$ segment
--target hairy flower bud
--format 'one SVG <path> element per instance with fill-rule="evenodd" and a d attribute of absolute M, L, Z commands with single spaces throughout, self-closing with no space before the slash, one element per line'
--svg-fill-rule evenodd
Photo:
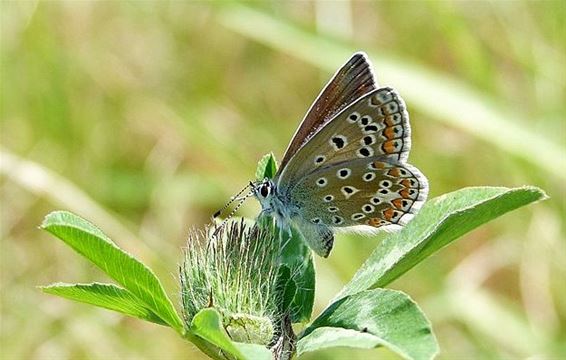
<path fill-rule="evenodd" d="M 181 295 L 185 323 L 189 326 L 192 319 L 200 310 L 212 306 L 222 314 L 225 329 L 234 341 L 253 343 L 267 345 L 273 338 L 274 321 L 277 317 L 277 299 L 276 282 L 279 254 L 279 242 L 271 232 L 262 229 L 255 225 L 248 225 L 244 220 L 238 221 L 234 220 L 229 222 L 217 231 L 192 231 L 189 235 L 187 247 L 184 253 L 184 260 L 180 267 Z"/>

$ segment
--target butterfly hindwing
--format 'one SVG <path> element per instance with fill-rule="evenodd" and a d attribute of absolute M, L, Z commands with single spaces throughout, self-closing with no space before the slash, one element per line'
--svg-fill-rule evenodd
<path fill-rule="evenodd" d="M 343 109 L 350 104 L 365 94 L 377 88 L 376 82 L 373 75 L 369 61 L 364 53 L 358 52 L 351 57 L 337 72 L 318 96 L 305 116 L 288 147 L 279 167 L 283 169 L 295 153 L 321 128 Z"/>
<path fill-rule="evenodd" d="M 290 196 L 292 202 L 299 204 L 300 214 L 305 220 L 315 225 L 324 225 L 337 228 L 365 225 L 375 228 L 392 225 L 405 225 L 421 207 L 427 196 L 428 189 L 427 180 L 415 167 L 392 160 L 386 157 L 382 156 L 368 159 L 355 159 L 321 167 L 304 178 L 291 189 Z"/>
<path fill-rule="evenodd" d="M 334 234 L 330 227 L 322 223 L 317 224 L 306 220 L 304 217 L 297 217 L 293 219 L 294 226 L 298 229 L 308 246 L 317 254 L 322 257 L 328 257 L 333 246 L 334 238 Z"/>

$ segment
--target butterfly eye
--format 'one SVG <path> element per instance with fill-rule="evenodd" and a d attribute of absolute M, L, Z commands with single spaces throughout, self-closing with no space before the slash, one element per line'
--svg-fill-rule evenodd
<path fill-rule="evenodd" d="M 260 195 L 265 198 L 270 194 L 270 188 L 269 184 L 265 183 L 267 184 L 263 184 L 260 189 Z"/>

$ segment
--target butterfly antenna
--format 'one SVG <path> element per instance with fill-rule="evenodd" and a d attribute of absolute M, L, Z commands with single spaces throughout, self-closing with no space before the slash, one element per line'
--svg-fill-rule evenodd
<path fill-rule="evenodd" d="M 251 182 L 247 185 L 235 195 L 231 197 L 229 201 L 220 209 L 213 214 L 213 219 L 214 219 L 220 216 L 224 210 L 230 206 L 235 200 L 237 200 L 242 193 L 251 186 L 252 186 L 252 183 Z"/>
<path fill-rule="evenodd" d="M 228 215 L 216 229 L 213 234 L 214 235 L 211 236 L 216 237 L 217 233 L 222 229 L 230 218 L 234 216 L 234 215 L 248 198 L 254 194 L 253 190 L 244 196 L 240 198 L 240 201 Z"/>

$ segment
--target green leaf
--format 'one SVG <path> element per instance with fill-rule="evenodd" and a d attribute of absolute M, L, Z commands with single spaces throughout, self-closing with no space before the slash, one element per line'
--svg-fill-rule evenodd
<path fill-rule="evenodd" d="M 223 351 L 227 352 L 240 359 L 244 357 L 230 339 L 222 324 L 222 316 L 213 308 L 209 308 L 199 311 L 193 318 L 190 327 L 190 331 L 194 334 L 214 345 Z"/>
<path fill-rule="evenodd" d="M 406 359 L 431 359 L 438 353 L 438 346 L 429 321 L 415 303 L 403 292 L 386 289 L 375 289 L 361 292 L 341 299 L 330 306 L 300 335 L 297 345 L 298 354 L 330 347 L 343 346 L 362 348 L 372 348 L 378 346 L 385 346 Z"/>
<path fill-rule="evenodd" d="M 182 322 L 160 282 L 151 270 L 142 263 L 129 254 L 125 252 L 116 245 L 100 230 L 92 224 L 76 215 L 63 211 L 57 211 L 46 216 L 41 227 L 62 240 L 77 252 L 89 260 L 125 288 L 136 298 L 165 322 L 179 332 L 183 332 Z"/>
<path fill-rule="evenodd" d="M 263 156 L 262 158 L 258 163 L 256 171 L 256 180 L 260 181 L 266 178 L 271 179 L 274 177 L 277 171 L 277 162 L 272 152 Z"/>
<path fill-rule="evenodd" d="M 276 292 L 280 298 L 278 308 L 284 311 L 287 309 L 290 309 L 295 297 L 297 292 L 297 288 L 296 284 L 291 275 L 291 271 L 287 265 L 281 265 L 278 272 L 277 279 Z"/>
<path fill-rule="evenodd" d="M 245 359 L 256 360 L 272 360 L 272 354 L 270 350 L 260 345 L 255 344 L 241 343 L 237 342 L 233 342 L 237 347 L 239 351 L 243 354 Z"/>
<path fill-rule="evenodd" d="M 287 232 L 281 232 L 277 226 L 272 229 L 282 238 L 283 246 L 281 256 L 281 264 L 288 268 L 290 277 L 286 284 L 291 288 L 285 290 L 286 300 L 288 303 L 290 294 L 294 294 L 288 309 L 293 323 L 305 322 L 310 320 L 314 302 L 315 280 L 315 271 L 312 253 L 301 236 L 295 229 L 291 228 L 291 235 L 290 239 Z"/>
<path fill-rule="evenodd" d="M 266 348 L 260 345 L 239 343 L 231 341 L 222 324 L 222 318 L 219 312 L 213 308 L 208 308 L 200 311 L 193 317 L 189 331 L 193 334 L 216 346 L 218 351 L 215 357 L 221 359 L 226 357 L 221 354 L 226 353 L 238 359 L 271 359 L 271 352 Z"/>
<path fill-rule="evenodd" d="M 356 330 L 347 329 L 339 327 L 330 327 L 322 326 L 315 328 L 306 336 L 302 337 L 298 342 L 298 350 L 299 354 L 323 349 L 333 347 L 348 347 L 370 349 L 383 345 L 383 340 L 374 335 Z"/>
<path fill-rule="evenodd" d="M 423 207 L 418 215 L 402 229 L 386 237 L 357 272 L 352 279 L 337 296 L 336 299 L 374 287 L 381 287 L 385 286 L 438 250 L 479 226 L 512 210 L 536 201 L 545 199 L 547 195 L 541 190 L 534 187 L 509 188 L 497 187 L 476 187 L 462 189 L 430 200 Z"/>
<path fill-rule="evenodd" d="M 294 229 L 292 238 L 283 250 L 282 258 L 282 262 L 286 264 L 290 267 L 293 281 L 296 288 L 295 295 L 290 305 L 291 321 L 294 323 L 305 322 L 310 320 L 314 304 L 315 288 L 315 271 L 312 253 L 300 235 Z"/>
<path fill-rule="evenodd" d="M 75 284 L 58 283 L 40 287 L 45 293 L 56 295 L 68 299 L 93 305 L 152 322 L 163 325 L 168 325 L 150 310 L 142 303 L 129 291 L 113 284 L 92 283 L 88 284 Z"/>

